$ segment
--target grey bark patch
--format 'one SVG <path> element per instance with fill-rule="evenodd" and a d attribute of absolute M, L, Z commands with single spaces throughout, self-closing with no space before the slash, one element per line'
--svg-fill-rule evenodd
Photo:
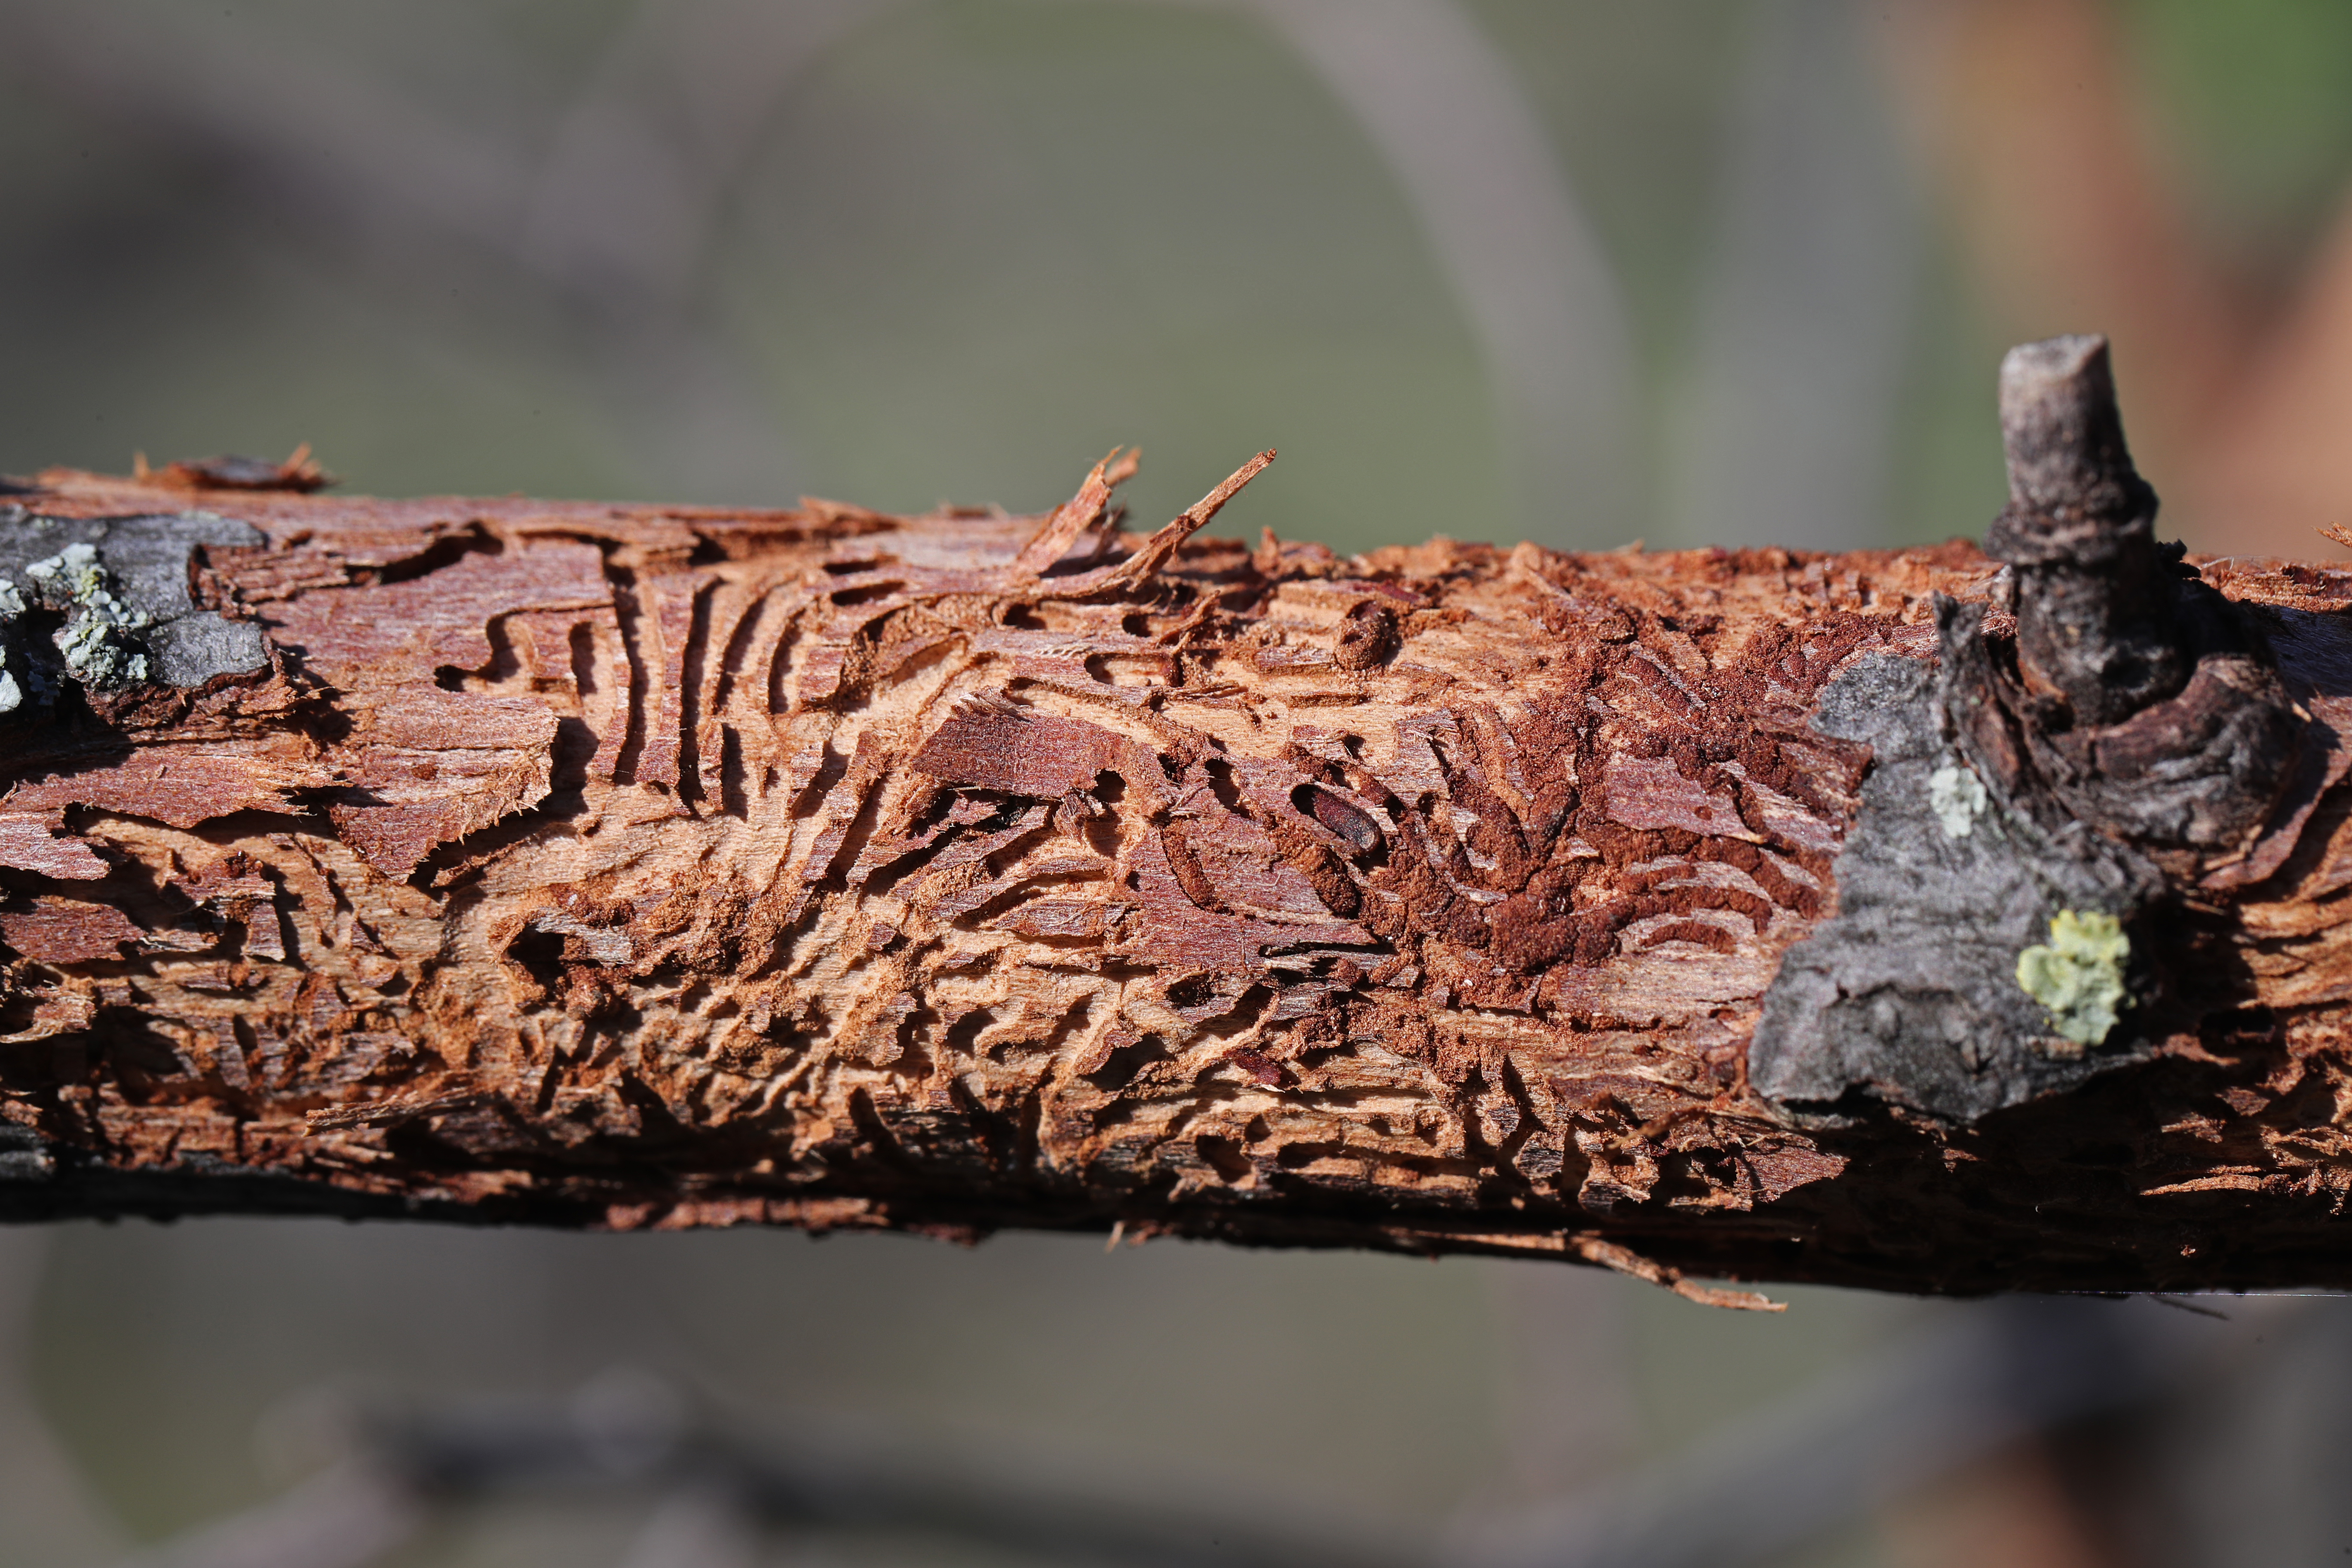
<path fill-rule="evenodd" d="M 146 635 L 153 679 L 175 687 L 196 687 L 217 674 L 247 671 L 264 667 L 268 663 L 268 643 L 258 626 L 251 622 L 231 621 L 211 611 L 196 611 L 153 626 Z"/>
<path fill-rule="evenodd" d="M 67 519 L 21 514 L 0 522 L 0 576 L 23 587 L 26 580 L 26 568 L 34 562 L 56 555 L 73 543 L 87 543 L 95 546 L 101 542 L 107 525 L 103 520 Z"/>
<path fill-rule="evenodd" d="M 1935 807 L 1932 776 L 1941 768 L 1967 766 L 1946 735 L 1936 666 L 1877 653 L 1859 660 L 1823 691 L 1814 726 L 1824 734 L 1869 742 L 1874 752 L 1856 823 L 1834 865 L 1840 912 L 1789 952 L 1769 993 L 1749 1056 L 1750 1080 L 1761 1093 L 1793 1109 L 1825 1110 L 1855 1090 L 1958 1122 L 2078 1084 L 2095 1073 L 2148 1055 L 2128 1013 L 2105 1042 L 2086 1050 L 2063 1038 L 2016 978 L 2019 953 L 2048 940 L 2050 921 L 2062 909 L 2116 914 L 2128 931 L 2163 889 L 2154 867 L 2087 826 L 2047 831 L 1993 793 L 1966 835 L 1948 834 Z"/>
<path fill-rule="evenodd" d="M 122 605 L 149 618 L 144 627 L 115 629 L 116 637 L 143 652 L 146 679 L 177 687 L 195 687 L 217 675 L 246 672 L 268 667 L 268 646 L 258 626 L 197 608 L 190 595 L 191 553 L 200 546 L 245 548 L 267 542 L 259 531 L 248 524 L 203 510 L 98 519 L 63 519 L 30 514 L 12 506 L 0 518 L 0 582 L 27 587 L 27 568 L 80 543 L 93 547 Z M 0 662 L 9 667 L 47 662 L 0 617 Z"/>

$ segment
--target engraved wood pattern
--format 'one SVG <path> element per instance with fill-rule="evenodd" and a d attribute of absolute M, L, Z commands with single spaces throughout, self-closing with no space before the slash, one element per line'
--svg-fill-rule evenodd
<path fill-rule="evenodd" d="M 2031 1276 L 2130 1288 L 2213 1277 L 2196 1247 L 2239 1247 L 2242 1274 L 2352 1275 L 2294 1227 L 2326 1226 L 2352 1185 L 2339 1122 L 2352 835 L 2336 748 L 2249 886 L 2212 894 L 2247 981 L 2237 1005 L 2126 1080 L 1958 1132 L 1892 1114 L 1801 1127 L 1748 1091 L 1743 1053 L 1782 953 L 1827 915 L 1869 752 L 1810 728 L 1815 695 L 1864 653 L 1934 658 L 1933 593 L 1985 601 L 1997 568 L 1969 545 L 1828 557 L 1774 551 L 1578 555 L 1440 542 L 1344 560 L 1318 546 L 1191 537 L 1229 488 L 1152 537 L 1118 531 L 1115 460 L 1045 519 L 960 510 L 904 519 L 828 502 L 785 511 L 202 492 L 55 472 L 22 505 L 65 518 L 204 506 L 255 525 L 268 542 L 195 557 L 200 601 L 265 629 L 267 671 L 93 702 L 78 719 L 15 725 L 0 806 L 5 969 L 0 1111 L 63 1151 L 120 1171 L 224 1168 L 294 1175 L 348 1194 L 564 1223 L 1108 1226 L 1269 1241 L 1566 1253 L 1717 1298 L 1683 1270 L 1967 1289 Z M 2336 575 L 2241 564 L 2208 577 L 2270 616 L 2300 699 L 2345 730 L 2347 585 Z M 2272 1194 L 2275 1247 L 2193 1194 Z"/>

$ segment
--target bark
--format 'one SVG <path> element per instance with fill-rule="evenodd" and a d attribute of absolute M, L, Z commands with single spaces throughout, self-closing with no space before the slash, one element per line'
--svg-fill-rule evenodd
<path fill-rule="evenodd" d="M 311 466 L 184 465 L 130 480 L 55 470 L 21 488 L 0 531 L 6 796 L 0 803 L 0 1212 L 11 1217 L 269 1210 L 627 1227 L 754 1223 L 912 1228 L 966 1237 L 1012 1225 L 1307 1245 L 1566 1256 L 1740 1304 L 1685 1274 L 1953 1291 L 2344 1285 L 2352 877 L 2352 575 L 2247 559 L 2180 564 L 2124 450 L 2099 343 L 2065 339 L 2012 354 L 2003 386 L 2014 495 L 1988 543 L 1825 557 L 1777 550 L 1589 554 L 1439 542 L 1342 560 L 1318 546 L 1192 538 L 1265 456 L 1155 534 L 1120 532 L 1113 460 L 1046 519 L 955 510 L 907 519 L 824 501 L 777 511 L 470 500 L 326 499 Z"/>

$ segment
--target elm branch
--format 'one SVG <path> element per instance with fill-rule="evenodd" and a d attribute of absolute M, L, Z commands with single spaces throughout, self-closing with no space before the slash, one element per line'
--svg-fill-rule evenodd
<path fill-rule="evenodd" d="M 966 1238 L 1013 1225 L 1302 1245 L 1563 1256 L 1744 1305 L 1685 1276 L 1823 1280 L 1916 1291 L 2344 1285 L 2352 870 L 2352 575 L 2289 563 L 2184 561 L 2126 454 L 2100 342 L 2060 339 L 2012 353 L 2002 384 L 2013 497 L 1981 549 L 1578 554 L 1439 542 L 1343 559 L 1317 545 L 1195 537 L 1271 453 L 1153 533 L 1124 531 L 1118 453 L 1044 519 L 953 510 L 903 518 L 821 500 L 782 510 L 320 496 L 313 465 L 184 464 L 127 480 L 56 470 L 22 485 L 1 513 L 0 1214 L 297 1212 L 626 1227 L 754 1223 L 912 1228 Z"/>

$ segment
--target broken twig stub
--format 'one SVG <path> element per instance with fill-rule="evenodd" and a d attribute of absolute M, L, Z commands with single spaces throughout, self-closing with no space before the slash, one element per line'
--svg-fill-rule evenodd
<path fill-rule="evenodd" d="M 2257 631 L 2153 535 L 2156 497 L 2134 468 L 2124 441 L 2104 339 L 2061 338 L 2012 350 L 2001 368 L 2001 414 L 2012 494 L 1986 546 L 2009 570 L 1985 604 L 1937 599 L 1941 672 L 1916 665 L 1858 664 L 1827 691 L 1818 724 L 1874 749 L 1861 824 L 1836 864 L 1841 913 L 1791 954 L 1767 1005 L 1750 1071 L 1763 1092 L 1822 1115 L 1851 1092 L 1875 1094 L 1941 1118 L 1966 1121 L 2077 1084 L 2095 1071 L 2146 1058 L 2168 1033 L 2194 1033 L 2208 996 L 2178 982 L 2197 922 L 2183 919 L 2181 877 L 2243 858 L 2293 776 L 2304 725 Z M 2116 926 L 2112 954 L 2082 974 L 2046 942 L 2090 920 Z"/>

